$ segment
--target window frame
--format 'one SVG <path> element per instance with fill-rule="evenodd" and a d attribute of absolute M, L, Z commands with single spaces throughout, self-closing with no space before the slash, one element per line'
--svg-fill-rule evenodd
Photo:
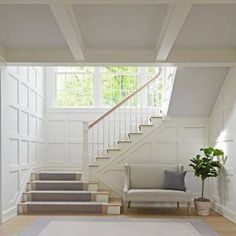
<path fill-rule="evenodd" d="M 76 72 L 66 71 L 66 69 L 63 73 L 62 71 L 58 72 L 57 71 L 56 67 L 53 68 L 50 75 L 53 75 L 53 82 L 54 80 L 53 86 L 50 97 L 54 97 L 49 99 L 53 102 L 50 102 L 52 106 L 51 107 L 59 110 L 66 109 L 70 110 L 87 109 L 108 109 L 112 107 L 113 106 L 104 106 L 103 103 L 103 93 L 102 74 L 121 75 L 127 75 L 136 76 L 137 78 L 137 86 L 139 87 L 145 83 L 149 79 L 149 75 L 148 68 L 153 66 L 148 66 L 143 67 L 137 66 L 137 72 L 130 72 L 132 73 L 126 72 L 123 73 L 119 72 L 103 72 L 102 69 L 103 66 L 96 66 L 92 67 L 94 68 L 93 72 Z M 93 85 L 91 86 L 93 87 L 92 92 L 92 97 L 93 105 L 91 106 L 85 106 L 81 107 L 77 106 L 59 106 L 57 103 L 57 74 L 65 74 L 65 79 L 67 74 L 87 74 L 92 75 L 93 79 L 92 80 Z M 139 100 L 138 105 L 142 104 L 142 106 L 147 106 L 148 104 L 148 100 L 147 96 L 142 97 L 142 98 L 141 104 Z M 166 68 L 164 66 L 163 77 L 163 87 L 164 85 L 164 81 L 165 81 L 164 77 Z M 155 73 L 151 73 L 149 74 L 153 74 Z"/>

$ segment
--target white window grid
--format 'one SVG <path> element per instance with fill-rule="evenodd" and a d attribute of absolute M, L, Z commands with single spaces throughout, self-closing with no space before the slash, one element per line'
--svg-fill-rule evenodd
<path fill-rule="evenodd" d="M 61 70 L 55 72 L 55 106 L 59 108 L 68 108 L 73 107 L 71 108 L 90 107 L 110 107 L 116 104 L 112 103 L 105 103 L 103 97 L 103 77 L 106 76 L 115 77 L 125 75 L 136 80 L 136 87 L 132 88 L 130 83 L 130 87 L 123 90 L 122 89 L 115 91 L 117 92 L 129 94 L 136 90 L 136 89 L 149 79 L 151 79 L 157 73 L 152 72 L 148 72 L 148 68 L 141 68 L 145 72 L 140 74 L 140 68 L 139 66 L 136 73 L 132 73 L 110 72 L 103 72 L 101 67 L 94 67 L 93 72 L 78 72 L 72 69 Z M 68 106 L 66 103 L 66 95 L 64 101 L 65 100 L 63 105 L 58 103 L 57 99 L 59 90 L 57 90 L 58 86 L 57 85 L 57 79 L 56 79 L 58 75 L 64 75 L 66 80 L 66 75 L 76 75 L 80 77 L 90 76 L 93 78 L 91 91 L 92 97 L 91 96 L 92 103 L 88 106 Z M 161 78 L 157 80 L 145 91 L 146 102 L 145 102 L 148 107 L 153 107 L 151 106 L 158 107 L 161 102 L 162 95 L 159 90 L 155 96 L 160 96 L 156 99 L 150 98 L 152 90 L 159 84 L 163 84 L 163 79 L 165 72 L 164 68 Z M 141 105 L 139 100 L 134 101 L 135 105 Z M 71 92 L 76 93 L 76 88 Z M 64 91 L 65 95 L 67 91 Z M 122 99 L 126 96 L 124 96 L 120 99 Z M 154 100 L 157 102 L 150 101 Z M 86 95 L 86 92 L 83 94 Z M 144 78 L 140 78 L 143 76 Z M 111 87 L 108 89 L 112 89 Z M 111 92 L 110 95 L 111 97 Z"/>

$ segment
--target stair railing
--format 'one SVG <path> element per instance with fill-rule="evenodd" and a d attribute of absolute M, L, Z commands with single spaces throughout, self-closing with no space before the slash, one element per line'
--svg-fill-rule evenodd
<path fill-rule="evenodd" d="M 88 180 L 89 176 L 89 163 L 94 164 L 97 157 L 107 157 L 107 150 L 111 148 L 116 150 L 117 146 L 117 141 L 128 141 L 128 134 L 139 132 L 139 124 L 148 124 L 151 116 L 160 116 L 162 112 L 161 109 L 161 100 L 158 86 L 160 85 L 158 79 L 161 76 L 162 70 L 160 67 L 158 73 L 153 78 L 149 80 L 101 116 L 92 123 L 84 122 L 83 127 L 83 156 L 82 163 L 84 180 Z"/>

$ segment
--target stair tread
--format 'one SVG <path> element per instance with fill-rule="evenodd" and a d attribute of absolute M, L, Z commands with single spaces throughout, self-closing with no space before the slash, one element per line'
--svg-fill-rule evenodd
<path fill-rule="evenodd" d="M 28 201 L 26 202 L 20 203 L 26 205 L 28 204 L 35 205 L 103 205 L 104 203 L 104 202 L 88 201 Z"/>
<path fill-rule="evenodd" d="M 72 180 L 35 180 L 33 181 L 28 182 L 31 183 L 80 183 L 93 184 L 97 184 L 97 182 L 89 181 Z"/>
<path fill-rule="evenodd" d="M 55 190 L 45 190 L 47 191 L 39 190 L 31 190 L 33 191 L 28 191 L 24 193 L 38 193 L 42 194 L 53 193 L 59 194 L 58 193 L 75 194 L 85 193 L 98 194 L 96 195 L 103 194 L 108 194 L 111 192 L 107 191 L 86 191 L 88 190 L 82 191 L 74 191 L 58 190 L 59 191 Z"/>
<path fill-rule="evenodd" d="M 97 164 L 89 164 L 89 167 L 99 167 L 99 165 Z"/>
<path fill-rule="evenodd" d="M 119 140 L 118 143 L 131 143 L 133 141 L 129 140 Z"/>
<path fill-rule="evenodd" d="M 153 124 L 141 124 L 138 126 L 148 126 L 146 127 L 150 126 L 153 126 Z"/>
<path fill-rule="evenodd" d="M 74 171 L 34 171 L 36 172 L 32 172 L 32 174 L 82 174 L 82 172 Z"/>
<path fill-rule="evenodd" d="M 160 116 L 152 116 L 149 118 L 159 118 L 160 119 L 164 117 Z"/>
<path fill-rule="evenodd" d="M 109 203 L 104 202 L 88 201 L 69 201 L 71 202 L 65 201 L 28 201 L 20 203 L 20 205 L 111 205 L 118 206 L 122 204 L 119 202 L 107 202 Z"/>
<path fill-rule="evenodd" d="M 97 156 L 96 159 L 109 159 L 109 157 L 107 156 Z"/>

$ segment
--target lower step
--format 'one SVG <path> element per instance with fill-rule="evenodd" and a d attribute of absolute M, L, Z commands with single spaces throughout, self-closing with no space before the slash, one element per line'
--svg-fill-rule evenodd
<path fill-rule="evenodd" d="M 67 172 L 34 172 L 36 173 L 32 173 L 31 178 L 32 181 L 39 180 L 53 180 L 70 181 L 79 181 L 81 178 L 81 173 L 79 172 L 75 173 Z"/>
<path fill-rule="evenodd" d="M 86 182 L 80 181 L 35 181 L 28 183 L 27 188 L 28 191 L 36 190 L 47 191 L 47 190 L 62 191 L 64 190 L 71 191 L 87 190 L 92 191 L 97 191 L 97 183 Z"/>
<path fill-rule="evenodd" d="M 88 202 L 26 202 L 18 205 L 18 213 L 21 214 L 35 214 L 50 213 L 54 214 L 63 213 L 84 214 L 120 214 L 120 210 L 121 204 L 119 203 L 116 204 L 112 203 Z"/>
<path fill-rule="evenodd" d="M 23 200 L 24 202 L 31 201 L 72 201 L 89 201 L 104 202 L 108 202 L 108 200 L 109 192 L 101 191 L 103 192 L 83 191 L 32 191 L 24 193 L 23 194 Z"/>

